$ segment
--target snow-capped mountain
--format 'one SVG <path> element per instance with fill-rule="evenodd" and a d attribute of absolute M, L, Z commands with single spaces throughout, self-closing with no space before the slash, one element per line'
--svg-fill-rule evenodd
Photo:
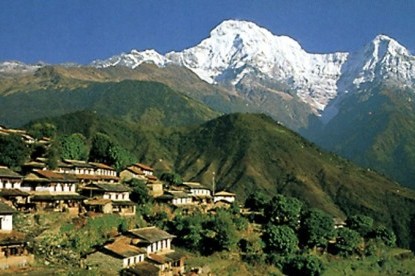
<path fill-rule="evenodd" d="M 259 73 L 269 79 L 273 79 L 281 83 L 288 84 L 290 88 L 296 90 L 299 97 L 317 109 L 322 109 L 327 105 L 329 100 L 336 96 L 336 83 L 340 75 L 340 70 L 347 57 L 346 53 L 323 54 L 310 54 L 303 50 L 296 41 L 286 36 L 276 36 L 265 29 L 250 22 L 229 20 L 222 23 L 211 32 L 210 37 L 204 40 L 198 45 L 179 53 L 168 53 L 166 56 L 175 63 L 188 67 L 208 83 L 229 83 L 236 85 L 244 77 L 252 72 Z"/>
<path fill-rule="evenodd" d="M 140 52 L 136 50 L 133 50 L 129 53 L 123 53 L 119 55 L 114 56 L 106 60 L 97 60 L 92 62 L 91 65 L 98 68 L 104 68 L 112 66 L 125 66 L 134 69 L 142 63 L 153 63 L 159 67 L 163 67 L 168 62 L 167 58 L 166 58 L 154 50 L 147 50 Z"/>
<path fill-rule="evenodd" d="M 27 64 L 17 61 L 6 61 L 0 63 L 0 73 L 7 74 L 14 74 L 31 73 L 44 66 L 44 65 L 45 64 L 41 63 L 35 65 L 31 65 Z"/>
<path fill-rule="evenodd" d="M 211 31 L 210 36 L 194 47 L 178 52 L 171 52 L 163 56 L 152 50 L 140 52 L 134 50 L 127 54 L 122 54 L 103 61 L 96 61 L 91 65 L 99 67 L 122 65 L 134 68 L 143 62 L 151 62 L 159 66 L 164 66 L 169 63 L 176 64 L 187 67 L 208 83 L 217 84 L 238 85 L 246 76 L 262 78 L 284 84 L 297 94 L 300 99 L 310 105 L 317 113 L 321 113 L 340 96 L 346 92 L 350 92 L 367 82 L 380 81 L 387 81 L 402 85 L 413 86 L 415 78 L 415 58 L 404 47 L 394 40 L 384 35 L 380 35 L 359 51 L 350 54 L 346 53 L 314 54 L 306 52 L 295 40 L 286 36 L 277 36 L 251 22 L 228 20 L 223 22 Z"/>
<path fill-rule="evenodd" d="M 378 35 L 375 39 L 368 44 L 359 51 L 350 55 L 342 70 L 342 77 L 340 84 L 340 89 L 357 88 L 362 84 L 369 82 L 389 82 L 403 86 L 413 86 L 415 82 L 415 57 L 411 55 L 407 49 L 391 38 L 385 35 Z"/>
<path fill-rule="evenodd" d="M 337 104 L 341 102 L 344 96 L 356 90 L 366 83 L 379 82 L 386 82 L 405 87 L 413 87 L 415 82 L 415 57 L 411 55 L 407 49 L 388 36 L 380 35 L 361 49 L 353 53 L 340 53 L 318 54 L 308 53 L 292 38 L 285 36 L 278 36 L 251 22 L 232 20 L 228 20 L 223 22 L 211 31 L 210 36 L 203 40 L 197 45 L 179 52 L 172 52 L 162 55 L 153 50 L 140 51 L 136 50 L 111 57 L 106 60 L 96 60 L 89 65 L 99 68 L 114 66 L 125 66 L 133 69 L 143 63 L 152 63 L 162 68 L 170 64 L 183 66 L 194 72 L 203 80 L 211 84 L 233 86 L 237 92 L 241 88 L 254 91 L 259 87 L 264 87 L 269 93 L 278 92 L 281 87 L 288 88 L 291 94 L 295 93 L 301 101 L 310 106 L 312 110 L 326 121 L 333 117 L 337 111 Z M 38 69 L 42 65 L 28 65 L 17 62 L 5 62 L 0 64 L 0 73 L 9 72 L 30 72 Z"/>

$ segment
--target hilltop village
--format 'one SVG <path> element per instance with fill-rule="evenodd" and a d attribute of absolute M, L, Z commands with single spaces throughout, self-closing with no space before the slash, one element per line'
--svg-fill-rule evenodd
<path fill-rule="evenodd" d="M 1 150 L 3 163 L 0 167 L 0 268 L 8 273 L 32 272 L 44 275 L 51 274 L 112 275 L 215 275 L 219 274 L 254 275 L 284 274 L 289 275 L 321 275 L 326 271 L 330 275 L 348 272 L 381 272 L 386 266 L 389 274 L 413 272 L 413 253 L 406 249 L 396 248 L 396 237 L 393 231 L 362 213 L 336 217 L 299 199 L 278 194 L 271 196 L 254 189 L 244 201 L 231 191 L 217 190 L 214 177 L 210 183 L 184 181 L 177 173 L 157 171 L 147 164 L 132 162 L 125 166 L 113 159 L 111 164 L 92 159 L 93 144 L 86 159 L 57 158 L 53 151 L 55 141 L 38 134 L 36 138 L 27 131 L 0 127 Z M 117 147 L 102 147 L 107 141 L 103 139 L 95 143 L 112 153 L 117 152 Z M 80 145 L 72 140 L 68 140 L 76 151 L 82 151 Z M 27 148 L 31 149 L 30 158 L 20 158 Z M 68 138 L 80 138 L 77 133 Z M 361 265 L 356 268 L 357 259 Z"/>
<path fill-rule="evenodd" d="M 184 182 L 162 181 L 155 175 L 152 167 L 139 163 L 132 164 L 118 172 L 111 166 L 102 163 L 77 160 L 59 160 L 54 169 L 48 168 L 48 160 L 40 157 L 24 163 L 19 174 L 5 166 L 0 166 L 0 252 L 0 269 L 6 269 L 34 264 L 35 257 L 28 249 L 24 234 L 13 228 L 13 218 L 18 212 L 23 213 L 38 214 L 50 212 L 66 213 L 73 217 L 94 217 L 114 214 L 124 217 L 135 217 L 137 202 L 132 201 L 131 194 L 134 188 L 133 183 L 140 183 L 141 192 L 151 197 L 154 202 L 177 208 L 186 213 L 195 211 L 207 212 L 220 208 L 229 208 L 235 201 L 236 195 L 226 191 L 215 192 L 211 188 L 196 182 Z M 87 266 L 101 266 L 105 256 L 111 259 L 120 272 L 126 275 L 180 275 L 185 273 L 185 255 L 176 253 L 171 243 L 175 236 L 155 226 L 150 226 L 142 228 L 126 229 L 86 258 Z M 3 127 L 0 130 L 0 135 L 18 134 L 27 144 L 36 143 L 47 145 L 51 140 L 47 138 L 36 140 L 23 130 L 8 129 Z"/>

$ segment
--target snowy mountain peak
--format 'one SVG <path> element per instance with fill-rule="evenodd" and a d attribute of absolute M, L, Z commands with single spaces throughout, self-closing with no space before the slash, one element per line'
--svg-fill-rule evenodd
<path fill-rule="evenodd" d="M 123 53 L 120 55 L 116 55 L 106 60 L 97 60 L 92 62 L 91 65 L 92 66 L 100 68 L 104 68 L 112 66 L 125 66 L 134 69 L 142 63 L 153 63 L 160 67 L 164 67 L 168 61 L 165 57 L 161 55 L 156 51 L 151 49 L 140 52 L 140 51 L 134 49 L 127 53 Z"/>
<path fill-rule="evenodd" d="M 0 73 L 7 74 L 21 74 L 30 73 L 35 71 L 46 64 L 43 63 L 39 63 L 34 65 L 26 64 L 22 62 L 16 61 L 5 61 L 0 63 Z"/>
<path fill-rule="evenodd" d="M 375 39 L 366 47 L 369 51 L 371 50 L 375 56 L 379 59 L 383 57 L 388 54 L 391 55 L 403 55 L 408 56 L 410 55 L 409 51 L 395 40 L 385 35 L 379 35 L 375 37 Z"/>
<path fill-rule="evenodd" d="M 197 45 L 179 52 L 171 52 L 163 56 L 153 50 L 140 52 L 136 50 L 116 56 L 104 61 L 92 62 L 93 66 L 104 67 L 121 65 L 134 68 L 144 62 L 151 62 L 161 67 L 171 63 L 183 66 L 191 70 L 207 83 L 230 85 L 237 87 L 243 87 L 244 90 L 269 89 L 268 91 L 276 91 L 277 87 L 287 87 L 312 108 L 317 113 L 321 113 L 329 106 L 338 102 L 339 95 L 356 90 L 361 84 L 376 81 L 385 81 L 400 85 L 415 85 L 415 59 L 406 48 L 393 39 L 385 35 L 378 35 L 373 40 L 360 50 L 352 54 L 346 53 L 317 54 L 307 53 L 298 42 L 288 36 L 278 36 L 252 22 L 236 20 L 226 20 L 218 25 L 210 32 L 210 36 L 203 40 Z"/>

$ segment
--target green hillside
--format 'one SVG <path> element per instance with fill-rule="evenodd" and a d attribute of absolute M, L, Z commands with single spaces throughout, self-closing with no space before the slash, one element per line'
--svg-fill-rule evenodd
<path fill-rule="evenodd" d="M 343 107 L 341 112 L 321 130 L 310 136 L 316 143 L 327 149 L 333 151 L 354 161 L 363 166 L 368 167 L 388 175 L 400 183 L 410 187 L 415 187 L 415 102 L 413 91 L 381 87 L 377 87 L 373 89 L 364 91 L 349 98 L 342 103 Z"/>
<path fill-rule="evenodd" d="M 5 98 L 7 105 L 9 100 L 19 98 L 22 102 L 21 110 L 23 113 L 30 112 L 30 106 L 26 105 L 26 99 L 36 100 L 34 95 L 28 96 L 23 94 L 32 94 L 39 95 L 39 90 L 47 94 L 46 98 L 52 96 L 47 92 L 61 91 L 90 91 L 96 84 L 104 90 L 112 89 L 113 83 L 118 83 L 126 80 L 145 81 L 152 81 L 162 83 L 174 90 L 206 105 L 217 112 L 224 113 L 245 112 L 264 113 L 276 118 L 285 125 L 295 130 L 306 127 L 308 123 L 308 117 L 312 112 L 309 106 L 300 100 L 287 86 L 278 85 L 262 76 L 260 82 L 254 77 L 245 77 L 237 87 L 222 85 L 211 85 L 202 80 L 193 72 L 185 68 L 173 65 L 160 68 L 152 64 L 142 64 L 134 69 L 121 66 L 113 66 L 106 68 L 51 66 L 45 66 L 32 73 L 4 77 L 0 75 L 0 99 Z M 72 100 L 62 96 L 61 105 L 72 105 Z M 86 101 L 95 101 L 87 95 L 81 96 Z M 1 119 L 14 123 L 14 119 L 6 117 Z M 52 113 L 52 115 L 58 115 L 66 113 Z M 69 112 L 80 110 L 72 108 Z"/>
<path fill-rule="evenodd" d="M 1 98 L 0 105 L 1 112 L 0 117 L 0 122 L 5 125 L 14 126 L 22 125 L 32 120 L 44 117 L 58 116 L 77 111 L 90 110 L 99 114 L 104 114 L 127 121 L 147 126 L 173 126 L 198 124 L 215 117 L 219 114 L 197 101 L 160 83 L 145 81 L 136 81 L 126 80 L 121 82 L 101 83 L 88 83 L 85 87 L 65 88 L 49 88 L 26 92 L 16 92 L 5 95 Z"/>
<path fill-rule="evenodd" d="M 212 185 L 213 176 L 218 189 L 226 189 L 237 193 L 241 202 L 253 191 L 262 191 L 271 196 L 279 193 L 296 197 L 304 201 L 310 206 L 322 209 L 337 217 L 343 217 L 355 214 L 365 214 L 372 217 L 378 222 L 383 223 L 394 229 L 398 236 L 400 245 L 408 247 L 414 238 L 410 226 L 415 217 L 415 191 L 405 188 L 372 171 L 361 168 L 335 155 L 322 151 L 311 143 L 264 115 L 250 114 L 233 114 L 220 117 L 196 127 L 146 129 L 135 125 L 91 114 L 84 116 L 81 112 L 74 115 L 67 115 L 50 121 L 57 125 L 58 131 L 67 133 L 82 132 L 88 137 L 97 132 L 104 132 L 135 154 L 140 160 L 155 167 L 159 173 L 168 170 L 177 172 L 186 180 L 200 181 L 206 185 Z"/>

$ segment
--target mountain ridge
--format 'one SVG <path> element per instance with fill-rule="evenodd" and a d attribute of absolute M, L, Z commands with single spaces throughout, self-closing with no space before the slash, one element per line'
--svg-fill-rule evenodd
<path fill-rule="evenodd" d="M 306 52 L 297 41 L 287 36 L 277 36 L 252 22 L 237 20 L 225 20 L 217 26 L 210 32 L 210 36 L 202 40 L 198 45 L 185 49 L 180 52 L 172 52 L 162 55 L 153 50 L 140 51 L 136 50 L 111 57 L 105 60 L 95 60 L 89 66 L 104 68 L 115 66 L 124 66 L 134 69 L 143 63 L 152 63 L 160 67 L 164 67 L 170 64 L 174 64 L 185 67 L 191 70 L 203 80 L 212 84 L 225 84 L 235 87 L 245 84 L 240 80 L 253 74 L 258 79 L 263 78 L 287 85 L 294 91 L 303 102 L 308 104 L 316 115 L 325 117 L 325 110 L 336 104 L 341 100 L 343 95 L 358 89 L 366 83 L 377 81 L 390 81 L 396 84 L 414 87 L 415 73 L 415 59 L 405 47 L 386 35 L 378 35 L 370 42 L 354 53 L 337 52 L 326 54 L 314 54 Z M 324 121 L 329 121 L 334 114 L 329 112 L 328 117 Z M 0 65 L 0 72 L 4 66 Z M 267 88 L 272 88 L 272 84 Z"/>

